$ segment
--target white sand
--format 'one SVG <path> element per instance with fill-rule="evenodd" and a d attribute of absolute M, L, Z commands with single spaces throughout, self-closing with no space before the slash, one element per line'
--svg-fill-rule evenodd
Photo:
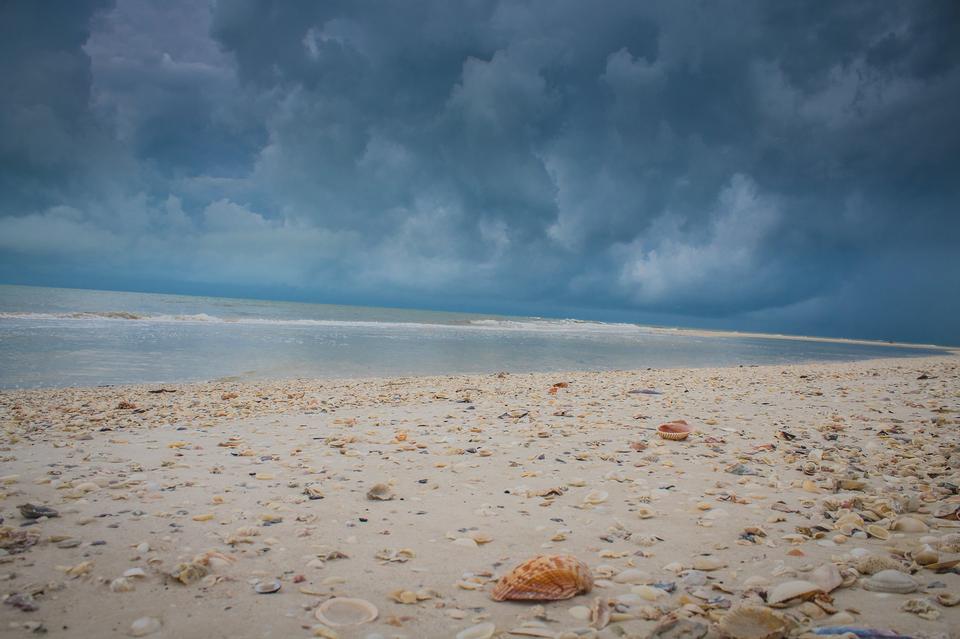
<path fill-rule="evenodd" d="M 609 576 L 633 566 L 658 581 L 677 583 L 677 591 L 651 604 L 624 606 L 625 615 L 655 616 L 694 602 L 682 613 L 712 629 L 727 604 L 760 597 L 743 582 L 757 575 L 776 585 L 827 562 L 848 567 L 852 549 L 913 551 L 922 533 L 894 533 L 889 541 L 853 538 L 831 548 L 812 538 L 784 539 L 802 527 L 833 524 L 824 515 L 823 501 L 861 496 L 927 499 L 915 516 L 930 523 L 933 538 L 960 531 L 959 523 L 931 515 L 960 501 L 949 486 L 960 484 L 960 358 L 938 357 L 856 363 L 707 369 L 267 383 L 167 385 L 173 393 L 149 393 L 145 387 L 0 392 L 0 418 L 5 428 L 0 509 L 9 533 L 36 531 L 39 542 L 17 554 L 0 553 L 0 594 L 33 593 L 33 612 L 0 604 L 0 635 L 28 636 L 37 623 L 56 637 L 125 637 L 133 620 L 147 615 L 163 621 L 155 637 L 310 637 L 316 629 L 315 606 L 333 595 L 365 598 L 380 610 L 374 622 L 336 630 L 340 637 L 449 637 L 476 623 L 492 621 L 503 637 L 539 612 L 532 603 L 492 602 L 486 589 L 463 589 L 472 574 L 494 578 L 537 553 L 570 553 L 589 564 L 599 582 L 592 593 L 545 605 L 546 627 L 556 634 L 589 626 L 567 611 L 631 592 L 632 585 L 609 582 Z M 960 609 L 932 604 L 940 618 L 930 621 L 899 609 L 906 600 L 960 592 L 960 575 L 920 570 L 914 577 L 929 590 L 909 595 L 872 593 L 855 584 L 832 592 L 833 607 L 853 617 L 852 625 L 891 629 L 915 636 L 954 632 L 960 627 Z M 163 576 L 207 550 L 234 558 L 227 566 L 214 560 L 210 576 L 187 586 Z M 668 565 L 715 558 L 728 566 L 712 572 L 706 586 L 688 586 Z M 658 621 L 628 618 L 598 631 L 601 637 L 649 636 Z M 686 442 L 663 442 L 653 433 L 658 423 L 683 418 L 699 431 Z M 61 515 L 24 528 L 17 506 L 28 503 L 52 506 Z M 108 584 L 134 566 L 146 571 L 129 592 L 112 592 Z M 405 606 L 389 598 L 396 589 L 432 591 L 434 598 Z M 833 493 L 833 479 L 866 477 L 865 491 Z M 370 502 L 364 495 L 377 482 L 391 483 L 396 499 Z M 799 470 L 812 449 L 824 452 L 820 470 L 809 478 Z M 386 563 L 375 558 L 382 549 L 411 549 L 410 561 Z M 279 593 L 255 594 L 254 581 L 280 579 Z M 768 535 L 754 544 L 739 538 L 747 526 L 761 526 Z M 493 539 L 477 548 L 459 545 L 474 532 Z M 724 470 L 739 462 L 760 475 L 738 476 Z M 244 527 L 258 532 L 245 543 L 227 544 Z M 602 504 L 583 503 L 593 490 L 607 494 Z M 303 491 L 313 484 L 325 497 L 310 501 Z M 552 499 L 533 495 L 552 487 L 565 491 Z M 64 571 L 92 561 L 85 575 Z M 283 518 L 278 524 L 263 526 L 262 515 Z M 643 506 L 656 512 L 649 520 L 636 516 Z M 333 550 L 349 558 L 322 561 Z M 777 437 L 781 429 L 797 437 L 791 442 Z M 629 393 L 654 388 L 660 395 Z M 570 384 L 550 394 L 556 381 Z M 797 606 L 785 611 L 802 620 Z"/>

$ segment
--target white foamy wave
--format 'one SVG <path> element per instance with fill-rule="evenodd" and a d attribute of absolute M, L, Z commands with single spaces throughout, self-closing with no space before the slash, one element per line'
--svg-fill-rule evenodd
<path fill-rule="evenodd" d="M 177 323 L 316 327 L 401 330 L 408 329 L 438 329 L 468 331 L 514 332 L 579 334 L 590 333 L 634 333 L 645 329 L 640 326 L 631 324 L 594 322 L 570 319 L 556 320 L 539 318 L 519 319 L 499 319 L 489 318 L 469 320 L 459 323 L 386 321 L 368 320 L 299 319 L 252 317 L 220 317 L 204 313 L 171 315 L 167 314 L 154 315 L 122 311 L 77 312 L 52 313 L 24 312 L 0 312 L 0 320 L 45 321 L 90 321 L 156 323 Z"/>

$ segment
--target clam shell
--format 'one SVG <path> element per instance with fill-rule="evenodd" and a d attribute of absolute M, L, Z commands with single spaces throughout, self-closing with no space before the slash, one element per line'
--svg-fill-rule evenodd
<path fill-rule="evenodd" d="M 535 600 L 544 601 L 569 599 L 581 593 L 589 592 L 593 586 L 593 578 L 587 565 L 570 555 L 540 555 L 532 558 L 520 564 L 498 581 L 492 592 L 492 598 L 497 601 L 512 600 Z"/>
<path fill-rule="evenodd" d="M 895 570 L 883 570 L 864 580 L 863 584 L 864 588 L 871 591 L 902 594 L 914 592 L 918 588 L 918 584 L 908 575 L 902 572 Z"/>
<path fill-rule="evenodd" d="M 269 580 L 267 581 L 258 581 L 253 588 L 256 593 L 261 594 L 270 594 L 278 592 L 281 588 L 282 585 L 280 581 L 276 580 Z"/>
<path fill-rule="evenodd" d="M 334 597 L 326 601 L 316 609 L 315 616 L 320 622 L 332 627 L 343 627 L 363 624 L 375 620 L 379 614 L 377 608 L 371 603 L 363 599 L 353 598 Z"/>
<path fill-rule="evenodd" d="M 663 424 L 658 427 L 657 432 L 658 436 L 667 440 L 678 441 L 686 439 L 693 430 L 684 420 L 676 420 L 675 421 Z"/>
<path fill-rule="evenodd" d="M 929 528 L 924 522 L 912 517 L 899 517 L 892 527 L 895 530 L 903 532 L 916 533 L 928 532 Z"/>
<path fill-rule="evenodd" d="M 494 623 L 486 622 L 469 627 L 456 634 L 456 639 L 488 639 L 493 636 L 496 628 Z"/>
<path fill-rule="evenodd" d="M 766 607 L 747 604 L 742 604 L 732 609 L 723 616 L 718 624 L 718 628 L 723 636 L 732 639 L 780 639 L 786 635 L 789 625 L 786 619 L 779 613 Z"/>
<path fill-rule="evenodd" d="M 918 565 L 927 565 L 936 563 L 939 558 L 939 553 L 929 545 L 925 545 L 918 550 L 912 553 L 912 558 Z"/>
<path fill-rule="evenodd" d="M 890 538 L 890 533 L 888 530 L 877 525 L 868 525 L 865 530 L 872 537 L 882 540 L 886 540 Z"/>
<path fill-rule="evenodd" d="M 769 591 L 767 595 L 767 603 L 770 605 L 784 604 L 790 600 L 799 599 L 805 599 L 823 591 L 820 586 L 809 581 L 799 580 L 794 580 L 783 583 L 776 586 Z"/>

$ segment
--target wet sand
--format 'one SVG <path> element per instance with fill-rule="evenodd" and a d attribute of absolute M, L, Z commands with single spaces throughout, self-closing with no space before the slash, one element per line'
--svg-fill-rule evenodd
<path fill-rule="evenodd" d="M 0 582 L 1 636 L 124 637 L 135 623 L 152 637 L 451 637 L 471 626 L 491 623 L 497 636 L 696 637 L 723 633 L 717 622 L 746 601 L 765 607 L 782 583 L 839 574 L 844 584 L 829 592 L 810 592 L 774 612 L 792 636 L 819 625 L 882 628 L 913 636 L 959 636 L 960 608 L 938 603 L 960 594 L 960 576 L 950 562 L 960 558 L 960 428 L 960 357 L 941 356 L 853 363 L 701 369 L 172 385 L 0 392 L 3 445 L 0 454 Z M 495 581 L 518 563 L 537 554 L 571 554 L 589 565 L 596 584 L 591 592 L 557 602 L 494 602 L 489 596 Z M 319 623 L 315 609 L 331 597 L 363 598 L 377 608 L 378 618 L 362 625 L 333 628 Z M 892 561 L 919 586 L 913 594 L 887 594 L 864 589 L 865 553 Z M 657 425 L 680 418 L 696 429 L 685 442 L 657 438 Z M 53 508 L 59 516 L 26 519 L 17 508 L 23 504 Z M 376 483 L 383 498 L 367 498 Z M 487 624 L 473 636 L 489 636 Z"/>

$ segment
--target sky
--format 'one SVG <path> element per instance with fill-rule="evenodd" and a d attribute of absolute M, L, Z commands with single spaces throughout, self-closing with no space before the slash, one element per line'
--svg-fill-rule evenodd
<path fill-rule="evenodd" d="M 960 4 L 952 0 L 895 2 L 809 1 L 430 0 L 392 1 L 132 0 L 6 1 L 0 4 L 0 282 L 558 316 L 701 327 L 960 344 Z"/>

